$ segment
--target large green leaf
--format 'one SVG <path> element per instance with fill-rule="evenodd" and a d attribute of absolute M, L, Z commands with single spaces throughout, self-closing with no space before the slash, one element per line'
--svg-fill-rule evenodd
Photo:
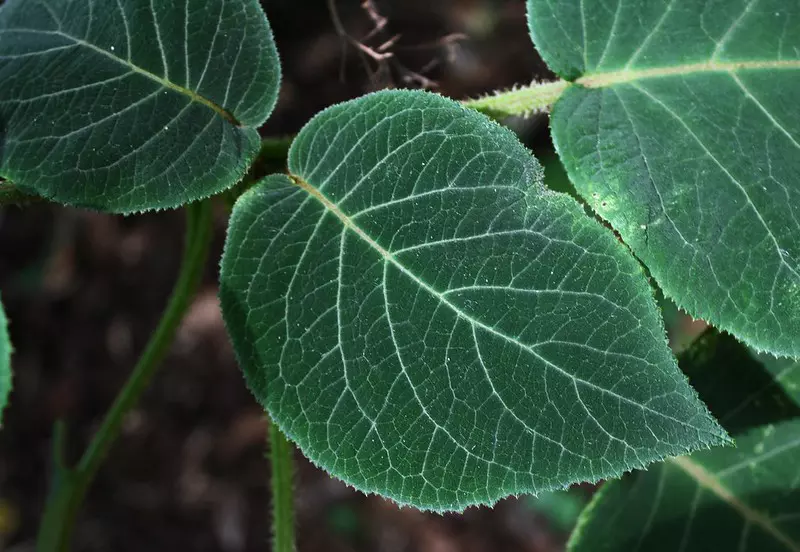
<path fill-rule="evenodd" d="M 783 0 L 593 0 L 528 0 L 532 38 L 552 69 L 563 77 L 577 80 L 554 105 L 551 122 L 554 141 L 575 187 L 600 215 L 608 220 L 645 263 L 667 295 L 693 315 L 728 330 L 756 348 L 783 355 L 800 356 L 800 116 L 795 100 L 800 96 L 800 2 Z"/>
<path fill-rule="evenodd" d="M 225 190 L 241 178 L 260 147 L 257 128 L 267 118 L 275 103 L 280 76 L 278 59 L 268 22 L 256 0 L 8 0 L 0 11 L 0 175 L 26 190 L 60 202 L 116 212 L 126 212 L 177 206 Z"/>
<path fill-rule="evenodd" d="M 701 378 L 699 388 L 702 396 L 732 433 L 752 418 L 761 419 L 770 415 L 781 422 L 752 429 L 736 439 L 737 447 L 698 452 L 688 457 L 676 459 L 605 484 L 584 513 L 568 549 L 574 552 L 619 551 L 665 551 L 704 552 L 709 550 L 770 551 L 800 550 L 800 468 L 800 419 L 797 414 L 800 401 L 800 361 L 770 360 L 764 368 L 774 379 L 756 383 L 757 376 L 745 374 L 744 366 L 750 367 L 753 362 L 746 349 L 729 338 L 720 338 L 715 349 L 702 342 L 700 350 L 682 356 L 681 364 L 687 372 Z M 730 387 L 737 400 L 732 401 L 721 391 Z"/>
<path fill-rule="evenodd" d="M 10 358 L 12 349 L 7 329 L 7 320 L 1 303 L 0 305 L 0 427 L 2 424 L 2 417 L 3 411 L 7 403 L 12 384 L 12 376 L 10 362 Z"/>
<path fill-rule="evenodd" d="M 539 164 L 509 131 L 441 96 L 419 92 L 382 92 L 326 110 L 305 127 L 290 148 L 289 176 L 272 176 L 241 197 L 234 208 L 221 269 L 222 312 L 250 387 L 281 428 L 314 462 L 357 488 L 427 509 L 450 510 L 493 501 L 512 493 L 537 492 L 614 475 L 665 456 L 727 442 L 727 437 L 699 401 L 666 347 L 664 330 L 642 270 L 611 233 L 589 217 L 571 197 L 544 189 Z"/>

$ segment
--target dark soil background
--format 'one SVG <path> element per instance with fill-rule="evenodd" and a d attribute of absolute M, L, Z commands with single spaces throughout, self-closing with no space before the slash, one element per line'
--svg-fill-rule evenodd
<path fill-rule="evenodd" d="M 176 275 L 182 244 L 182 213 L 168 212 L 125 218 L 43 204 L 0 211 L 0 284 L 14 344 L 14 390 L 0 437 L 0 550 L 31 551 L 51 475 L 51 435 L 55 420 L 67 422 L 69 457 L 77 459 L 127 377 L 159 317 Z M 179 336 L 149 391 L 125 423 L 124 430 L 89 492 L 73 539 L 75 551 L 269 551 L 269 467 L 265 455 L 264 415 L 244 385 L 225 334 L 216 297 L 217 266 L 227 218 L 220 201 L 214 243 L 203 286 L 179 332 Z M 387 0 L 373 4 L 388 21 L 383 31 L 366 43 L 375 48 L 398 34 L 391 60 L 380 63 L 362 57 L 338 35 L 324 0 L 272 0 L 264 2 L 281 54 L 284 76 L 278 107 L 262 131 L 265 136 L 292 135 L 321 108 L 382 87 L 435 86 L 440 93 L 460 99 L 549 77 L 528 38 L 523 0 Z M 493 508 L 473 508 L 461 515 L 434 515 L 396 506 L 380 497 L 365 497 L 313 467 L 297 453 L 297 517 L 299 547 L 302 551 L 550 551 L 562 549 L 568 525 L 552 523 L 529 498 L 507 499 Z M 337 0 L 342 26 L 356 39 L 368 35 L 375 25 L 359 0 Z M 515 125 L 530 146 L 547 157 L 546 121 L 541 117 Z"/>

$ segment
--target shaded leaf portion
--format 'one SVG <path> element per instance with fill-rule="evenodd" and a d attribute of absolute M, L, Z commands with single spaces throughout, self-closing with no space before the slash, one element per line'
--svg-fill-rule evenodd
<path fill-rule="evenodd" d="M 0 426 L 2 426 L 2 417 L 3 411 L 7 403 L 12 384 L 12 377 L 10 360 L 12 349 L 7 329 L 7 320 L 1 303 L 0 306 Z"/>
<path fill-rule="evenodd" d="M 680 366 L 706 405 L 730 434 L 735 436 L 751 428 L 800 417 L 800 361 L 788 359 L 779 359 L 753 353 L 729 335 L 708 331 L 687 351 L 680 357 Z"/>
<path fill-rule="evenodd" d="M 264 122 L 275 104 L 280 75 L 277 53 L 266 17 L 256 0 L 178 0 L 9 0 L 0 9 L 0 175 L 22 188 L 60 202 L 115 212 L 127 212 L 178 206 L 222 191 L 240 179 L 260 147 L 256 127 Z"/>
<path fill-rule="evenodd" d="M 608 220 L 645 263 L 664 291 L 688 312 L 730 332 L 761 351 L 800 357 L 800 115 L 795 108 L 800 86 L 800 3 L 781 0 L 734 0 L 714 3 L 691 0 L 616 0 L 600 2 L 529 0 L 529 21 L 535 43 L 552 68 L 565 78 L 578 79 L 555 104 L 551 120 L 554 142 L 577 190 L 601 216 Z"/>
<path fill-rule="evenodd" d="M 568 533 L 573 529 L 588 501 L 589 495 L 582 489 L 578 487 L 573 487 L 563 490 L 546 492 L 536 496 L 529 496 L 525 498 L 525 504 L 531 509 L 537 513 L 544 516 L 555 529 Z"/>
<path fill-rule="evenodd" d="M 773 360 L 758 372 L 748 375 L 754 361 L 746 349 L 727 336 L 711 336 L 681 358 L 681 363 L 712 410 L 732 434 L 748 426 L 752 419 L 778 421 L 749 431 L 736 438 L 737 447 L 704 451 L 660 464 L 643 472 L 634 472 L 619 480 L 606 483 L 583 514 L 568 548 L 573 551 L 683 551 L 732 550 L 774 551 L 800 550 L 800 470 L 800 419 L 797 406 L 800 402 L 800 361 Z M 766 382 L 766 373 L 772 374 L 773 379 Z M 723 390 L 732 391 L 726 398 Z"/>
<path fill-rule="evenodd" d="M 311 460 L 355 487 L 425 509 L 452 510 L 518 493 L 560 488 L 575 481 L 598 480 L 670 455 L 726 442 L 727 437 L 699 401 L 666 347 L 664 330 L 640 267 L 618 242 L 570 197 L 544 189 L 539 164 L 509 131 L 451 101 L 430 93 L 397 91 L 373 94 L 326 110 L 304 128 L 290 148 L 290 176 L 271 176 L 239 199 L 232 215 L 221 271 L 221 300 L 226 323 L 249 385 L 280 426 Z"/>

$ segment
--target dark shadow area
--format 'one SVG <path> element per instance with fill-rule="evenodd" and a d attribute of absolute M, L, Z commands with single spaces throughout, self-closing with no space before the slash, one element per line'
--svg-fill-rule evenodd
<path fill-rule="evenodd" d="M 698 339 L 693 346 L 679 357 L 679 365 L 712 413 L 733 437 L 751 428 L 800 417 L 800 408 L 797 397 L 790 394 L 775 377 L 787 369 L 778 364 L 769 368 L 752 356 L 748 349 L 729 335 L 709 330 Z M 795 363 L 796 368 L 787 368 L 800 370 L 800 363 Z"/>

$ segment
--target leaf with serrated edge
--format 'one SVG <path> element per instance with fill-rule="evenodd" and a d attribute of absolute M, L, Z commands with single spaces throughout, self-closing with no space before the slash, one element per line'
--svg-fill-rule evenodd
<path fill-rule="evenodd" d="M 578 191 L 601 216 L 608 220 L 650 270 L 664 292 L 691 314 L 733 334 L 759 350 L 786 356 L 800 356 L 800 114 L 795 106 L 800 89 L 800 3 L 786 0 L 733 0 L 714 2 L 691 0 L 613 0 L 608 2 L 528 0 L 530 28 L 535 44 L 552 69 L 565 78 L 578 80 L 554 105 L 551 121 L 554 143 Z"/>
<path fill-rule="evenodd" d="M 663 327 L 642 270 L 611 233 L 589 217 L 573 199 L 543 188 L 539 164 L 509 131 L 441 96 L 423 92 L 395 91 L 374 94 L 327 109 L 312 120 L 293 142 L 289 158 L 291 177 L 271 176 L 239 199 L 232 216 L 221 269 L 221 302 L 226 323 L 250 388 L 280 426 L 313 462 L 355 487 L 427 510 L 454 510 L 521 492 L 535 493 L 610 476 L 663 457 L 727 442 L 727 437 L 697 398 L 666 347 Z"/>
<path fill-rule="evenodd" d="M 280 77 L 278 56 L 267 20 L 257 0 L 72 0 L 8 0 L 0 9 L 0 173 L 23 190 L 63 203 L 122 213 L 174 207 L 220 192 L 239 181 L 259 150 L 260 140 L 256 128 L 263 123 L 275 105 Z"/>
<path fill-rule="evenodd" d="M 605 484 L 582 515 L 568 548 L 572 552 L 598 552 L 663 551 L 704 552 L 709 550 L 770 551 L 800 551 L 800 526 L 797 522 L 800 509 L 800 419 L 796 418 L 763 426 L 736 437 L 736 447 L 697 452 L 689 457 L 678 458 Z M 726 428 L 733 432 L 745 419 L 765 416 L 765 408 L 777 415 L 793 409 L 795 414 L 800 403 L 800 361 L 771 359 L 764 368 L 775 377 L 771 383 L 752 385 L 749 393 L 738 394 L 739 400 L 733 403 L 721 393 L 708 395 L 698 388 Z M 681 364 L 688 373 L 711 374 L 701 386 L 711 392 L 714 378 L 718 387 L 724 389 L 731 370 L 739 370 L 731 364 L 736 359 L 748 366 L 753 362 L 744 346 L 727 337 L 720 337 L 718 354 L 689 352 L 681 357 Z"/>
<path fill-rule="evenodd" d="M 12 385 L 12 377 L 10 359 L 12 349 L 7 328 L 7 320 L 1 303 L 0 305 L 0 426 L 2 426 L 3 411 L 7 404 Z"/>

